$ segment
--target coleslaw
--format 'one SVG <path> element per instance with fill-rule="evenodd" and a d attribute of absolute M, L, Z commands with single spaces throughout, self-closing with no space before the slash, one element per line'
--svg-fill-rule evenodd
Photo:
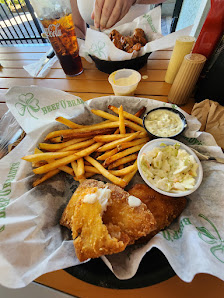
<path fill-rule="evenodd" d="M 156 147 L 152 150 L 148 152 L 142 154 L 140 161 L 140 165 L 143 172 L 148 181 L 158 188 L 164 191 L 171 192 L 182 192 L 194 188 L 196 180 L 197 174 L 198 165 L 193 156 L 188 154 L 186 150 L 180 148 L 180 144 L 176 143 L 175 145 L 168 145 L 161 143 L 160 147 Z"/>

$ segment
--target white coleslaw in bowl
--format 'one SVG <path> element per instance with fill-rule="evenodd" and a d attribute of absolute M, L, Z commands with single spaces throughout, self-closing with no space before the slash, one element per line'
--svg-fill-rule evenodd
<path fill-rule="evenodd" d="M 201 164 L 198 158 L 190 148 L 184 144 L 176 140 L 168 139 L 157 139 L 147 143 L 140 151 L 138 157 L 138 167 L 140 174 L 145 182 L 153 189 L 163 194 L 175 197 L 178 197 L 188 195 L 197 189 L 202 181 L 203 173 Z"/>

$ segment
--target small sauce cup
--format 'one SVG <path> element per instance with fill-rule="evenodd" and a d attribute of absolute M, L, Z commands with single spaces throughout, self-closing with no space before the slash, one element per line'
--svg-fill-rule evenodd
<path fill-rule="evenodd" d="M 143 118 L 143 125 L 145 129 L 151 137 L 156 138 L 173 138 L 179 135 L 184 131 L 187 126 L 187 121 L 184 115 L 178 110 L 168 107 L 161 107 L 150 110 Z M 157 116 L 153 118 L 153 114 L 154 116 L 156 115 Z M 150 123 L 149 121 L 148 123 L 149 119 L 150 117 Z"/>
<path fill-rule="evenodd" d="M 118 96 L 134 96 L 135 91 L 141 78 L 141 77 L 140 73 L 132 69 L 120 69 L 110 74 L 110 75 L 108 79 L 113 89 L 115 95 Z"/>

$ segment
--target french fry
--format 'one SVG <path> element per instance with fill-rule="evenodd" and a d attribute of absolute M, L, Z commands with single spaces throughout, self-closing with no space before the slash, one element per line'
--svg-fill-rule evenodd
<path fill-rule="evenodd" d="M 115 128 L 106 128 L 102 129 L 96 130 L 81 132 L 73 132 L 69 135 L 66 135 L 65 138 L 62 134 L 61 138 L 65 141 L 72 140 L 70 139 L 77 138 L 83 138 L 81 137 L 91 138 L 97 135 L 106 134 L 108 134 L 113 133 L 114 129 Z"/>
<path fill-rule="evenodd" d="M 102 143 L 96 143 L 87 148 L 86 148 L 75 154 L 72 154 L 63 158 L 56 160 L 53 162 L 49 164 L 47 164 L 33 170 L 34 173 L 37 174 L 42 174 L 58 168 L 62 166 L 66 165 L 76 160 L 81 157 L 83 157 L 90 154 L 96 150 L 96 149 L 102 145 Z M 70 153 L 72 152 L 71 150 Z"/>
<path fill-rule="evenodd" d="M 77 138 L 66 142 L 54 144 L 44 143 L 39 143 L 39 148 L 42 149 L 46 150 L 47 151 L 54 151 L 59 150 L 74 144 L 84 141 L 88 140 L 88 138 Z"/>
<path fill-rule="evenodd" d="M 108 108 L 118 115 L 114 115 L 100 110 L 91 110 L 94 114 L 106 119 L 105 121 L 91 125 L 80 125 L 69 120 L 63 117 L 57 117 L 56 120 L 70 128 L 68 129 L 53 131 L 46 136 L 45 140 L 48 140 L 52 143 L 39 143 L 39 149 L 35 148 L 35 154 L 23 157 L 24 160 L 31 161 L 33 166 L 38 166 L 32 171 L 36 174 L 44 174 L 34 182 L 34 187 L 61 171 L 68 173 L 74 177 L 79 182 L 96 174 L 100 173 L 115 184 L 120 186 L 125 187 L 135 173 L 137 165 L 136 161 L 137 157 L 137 153 L 141 148 L 149 139 L 145 130 L 142 126 L 142 119 L 139 118 L 146 108 L 141 108 L 135 115 L 125 112 L 122 105 L 118 108 L 111 105 Z M 125 165 L 134 160 L 136 162 L 132 165 Z M 103 160 L 103 165 L 96 160 Z M 43 153 L 40 149 L 43 149 L 48 152 Z M 133 133 L 126 133 L 127 129 Z M 108 170 L 103 167 L 108 165 Z M 101 152 L 106 152 L 99 156 Z M 71 167 L 67 165 L 71 163 Z M 124 179 L 119 178 L 124 177 Z"/>
<path fill-rule="evenodd" d="M 86 166 L 85 164 L 85 172 L 91 173 L 100 174 L 99 170 L 91 165 L 92 166 Z"/>
<path fill-rule="evenodd" d="M 70 128 L 74 128 L 72 129 L 76 128 L 80 128 L 84 126 L 82 125 L 80 125 L 73 122 L 63 117 L 57 117 L 55 120 L 69 127 Z"/>
<path fill-rule="evenodd" d="M 130 142 L 126 142 L 122 143 L 117 146 L 119 152 L 120 151 L 121 151 L 128 148 L 141 144 L 144 144 L 148 142 L 149 140 L 148 136 L 147 138 L 138 139 Z"/>
<path fill-rule="evenodd" d="M 108 151 L 96 158 L 98 160 L 105 160 L 109 157 L 117 153 L 118 151 L 118 149 L 116 148 L 113 149 Z"/>
<path fill-rule="evenodd" d="M 63 166 L 59 167 L 59 169 L 60 170 L 69 174 L 72 176 L 74 176 L 74 172 L 72 168 L 68 166 Z"/>
<path fill-rule="evenodd" d="M 127 149 L 116 154 L 107 158 L 104 162 L 104 166 L 108 166 L 111 163 L 125 156 L 129 155 L 138 151 L 144 146 L 144 144 L 140 144 L 140 145 L 135 146 Z"/>
<path fill-rule="evenodd" d="M 82 179 L 80 180 L 75 177 L 74 176 L 74 180 L 81 182 L 82 181 L 85 179 L 89 178 L 95 175 L 97 173 L 86 172 L 88 173 L 85 173 L 84 179 Z"/>
<path fill-rule="evenodd" d="M 99 148 L 101 145 L 102 147 L 102 143 L 98 142 L 100 143 L 95 143 L 89 147 L 82 150 L 76 153 L 77 156 L 79 157 L 83 157 L 89 155 Z"/>
<path fill-rule="evenodd" d="M 57 160 L 48 164 L 42 166 L 33 170 L 34 173 L 37 174 L 41 174 L 46 173 L 50 171 L 58 168 L 62 166 L 66 165 L 79 158 L 77 155 L 73 154 Z"/>
<path fill-rule="evenodd" d="M 119 159 L 109 165 L 108 169 L 110 170 L 116 168 L 121 165 L 124 164 L 125 164 L 137 159 L 137 154 L 134 153 L 134 154 L 129 155 Z"/>
<path fill-rule="evenodd" d="M 46 162 L 48 161 L 40 161 L 36 162 L 32 162 L 32 167 L 35 168 L 42 166 L 48 163 Z"/>
<path fill-rule="evenodd" d="M 133 165 L 125 167 L 125 168 L 117 170 L 109 170 L 110 173 L 116 176 L 123 176 L 128 174 L 135 170 L 135 166 L 133 163 Z"/>
<path fill-rule="evenodd" d="M 32 162 L 32 167 L 38 167 L 43 165 L 46 164 L 46 161 L 40 161 L 38 162 Z M 42 153 L 42 151 L 37 148 L 34 149 L 34 154 Z"/>
<path fill-rule="evenodd" d="M 62 143 L 63 142 L 63 138 L 61 136 L 57 136 L 59 137 L 55 137 L 48 140 L 52 143 Z"/>
<path fill-rule="evenodd" d="M 125 134 L 126 132 L 124 121 L 123 107 L 122 104 L 119 108 L 119 129 L 121 134 Z"/>
<path fill-rule="evenodd" d="M 135 113 L 135 114 L 136 117 L 140 117 L 144 112 L 145 114 L 146 108 L 147 107 L 143 107 Z"/>
<path fill-rule="evenodd" d="M 112 142 L 106 144 L 102 146 L 97 149 L 98 152 L 103 152 L 109 150 L 110 150 L 116 147 L 124 142 L 128 142 L 133 140 L 134 139 L 138 136 L 139 132 L 137 132 L 133 134 L 128 136 L 129 137 L 122 138 L 124 139 L 119 139 Z"/>
<path fill-rule="evenodd" d="M 135 113 L 136 118 L 137 117 L 141 117 L 142 114 L 146 111 L 146 107 L 143 107 Z M 130 131 L 133 132 L 133 130 Z"/>
<path fill-rule="evenodd" d="M 105 124 L 105 121 L 103 122 L 89 126 L 86 126 L 81 128 L 73 129 L 61 130 L 50 132 L 45 138 L 45 140 L 51 139 L 60 136 L 67 136 L 75 134 L 87 132 L 104 129 L 107 128 L 114 128 L 119 127 L 119 121 L 110 122 L 106 122 Z"/>
<path fill-rule="evenodd" d="M 95 175 L 95 173 L 87 173 L 89 172 L 85 173 L 85 178 L 89 178 Z"/>
<path fill-rule="evenodd" d="M 50 171 L 41 177 L 37 179 L 33 182 L 33 187 L 35 187 L 45 181 L 59 173 L 60 171 L 59 169 L 55 169 L 55 170 Z"/>
<path fill-rule="evenodd" d="M 110 142 L 127 137 L 133 134 L 134 133 L 128 133 L 126 134 L 120 134 L 104 135 L 99 135 L 94 137 L 94 140 L 97 142 L 102 142 L 106 143 Z M 147 136 L 148 135 L 147 132 L 139 132 L 139 134 L 135 137 L 138 138 L 143 138 Z"/>
<path fill-rule="evenodd" d="M 91 157 L 90 156 L 86 156 L 85 159 L 89 162 L 95 167 L 97 168 L 102 175 L 111 181 L 115 184 L 123 188 L 126 186 L 126 181 L 125 183 L 122 179 L 115 176 L 107 171 L 99 162 L 95 160 Z"/>
<path fill-rule="evenodd" d="M 92 109 L 91 112 L 96 115 L 109 120 L 114 121 L 119 121 L 119 117 L 116 116 L 101 110 L 98 110 Z"/>
<path fill-rule="evenodd" d="M 130 120 L 141 125 L 142 126 L 143 124 L 142 119 L 138 117 L 136 117 L 136 116 L 124 111 L 123 113 L 125 118 Z M 117 114 L 119 114 L 119 109 L 117 107 L 110 105 L 109 104 L 108 108 Z"/>
<path fill-rule="evenodd" d="M 123 179 L 126 183 L 126 185 L 129 183 L 136 173 L 138 169 L 137 164 L 137 160 L 136 160 L 133 166 L 134 166 L 134 168 L 131 172 L 124 176 L 123 175 Z"/>
<path fill-rule="evenodd" d="M 119 117 L 115 116 L 103 111 L 99 110 L 91 110 L 94 114 L 102 117 L 106 119 L 108 119 L 116 122 L 119 121 Z M 140 131 L 145 132 L 145 129 L 143 127 L 136 124 L 128 120 L 125 120 L 124 122 L 125 126 L 127 126 L 132 129 L 136 131 Z M 142 119 L 135 117 L 141 120 L 141 126 L 142 124 Z M 134 117 L 136 116 L 129 114 Z M 118 112 L 118 108 L 116 108 L 117 110 Z M 124 114 L 125 116 L 125 111 Z"/>
<path fill-rule="evenodd" d="M 40 153 L 26 156 L 21 159 L 31 162 L 36 162 L 45 160 L 46 161 L 53 159 L 56 159 L 65 157 L 75 152 L 72 151 L 64 152 L 54 152 Z"/>
<path fill-rule="evenodd" d="M 72 161 L 71 164 L 72 168 L 74 172 L 75 176 L 77 176 L 77 161 Z"/>
<path fill-rule="evenodd" d="M 69 151 L 71 151 L 79 149 L 85 148 L 93 144 L 94 143 L 96 142 L 92 139 L 90 140 L 89 140 L 77 143 L 64 148 L 60 150 L 60 152 Z"/>
<path fill-rule="evenodd" d="M 63 166 L 58 169 L 61 171 L 63 171 L 73 176 L 74 176 L 74 174 L 73 169 L 67 166 Z M 43 153 L 40 149 L 36 148 L 35 147 L 35 152 L 33 153 Z M 49 163 L 55 161 L 53 160 L 48 160 L 47 162 Z M 42 162 L 38 162 L 38 163 L 35 164 L 38 164 L 39 163 L 41 167 L 43 164 L 40 163 Z"/>
<path fill-rule="evenodd" d="M 85 171 L 84 166 L 84 161 L 82 157 L 78 159 L 77 162 L 77 173 L 76 175 L 77 179 L 84 179 L 84 175 Z"/>

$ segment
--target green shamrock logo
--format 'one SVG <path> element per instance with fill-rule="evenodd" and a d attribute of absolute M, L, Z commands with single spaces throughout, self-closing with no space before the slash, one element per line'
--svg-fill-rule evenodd
<path fill-rule="evenodd" d="M 214 257 L 216 257 L 220 262 L 224 263 L 224 241 L 221 237 L 217 229 L 213 223 L 205 216 L 203 214 L 199 214 L 199 216 L 206 220 L 212 227 L 214 230 L 216 234 L 214 236 L 207 228 L 203 227 L 196 227 L 197 231 L 198 229 L 198 234 L 201 239 L 205 242 L 213 246 L 210 249 L 210 250 Z"/>
<path fill-rule="evenodd" d="M 28 94 L 22 94 L 19 96 L 19 100 L 15 105 L 16 108 L 18 112 L 21 116 L 24 116 L 25 114 L 26 109 L 30 115 L 31 116 L 36 119 L 39 119 L 33 115 L 32 112 L 37 112 L 41 109 L 40 108 L 38 104 L 39 104 L 39 100 L 33 97 L 35 96 L 31 93 L 26 93 Z"/>
<path fill-rule="evenodd" d="M 100 41 L 96 44 L 92 44 L 91 48 L 90 49 L 90 53 L 94 55 L 94 54 L 101 58 L 102 56 L 102 58 L 106 58 L 106 56 L 103 50 L 105 46 L 105 43 Z"/>

